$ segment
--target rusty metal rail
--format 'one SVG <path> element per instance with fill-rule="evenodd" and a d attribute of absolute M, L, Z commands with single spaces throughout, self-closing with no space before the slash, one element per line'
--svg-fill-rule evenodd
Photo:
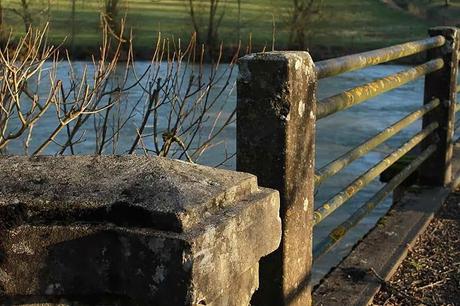
<path fill-rule="evenodd" d="M 338 208 L 351 198 L 359 191 L 366 186 L 379 175 L 412 149 L 433 132 L 440 125 L 436 122 L 433 122 L 416 135 L 402 146 L 390 154 L 380 162 L 358 178 L 345 188 L 320 206 L 314 213 L 314 225 L 317 225 Z"/>
<path fill-rule="evenodd" d="M 422 163 L 434 153 L 437 147 L 434 143 L 426 149 L 406 167 L 394 177 L 370 199 L 345 221 L 331 231 L 326 238 L 325 238 L 313 249 L 313 256 L 315 260 L 317 259 L 327 252 L 338 242 L 343 238 L 348 231 L 354 227 L 376 207 L 380 203 L 417 169 Z"/>
<path fill-rule="evenodd" d="M 443 48 L 447 45 L 458 47 L 460 43 L 455 36 L 456 32 L 449 29 L 436 28 L 430 32 L 431 38 L 349 56 L 323 61 L 316 63 L 316 71 L 318 79 L 334 76 L 343 73 L 382 63 L 424 51 L 428 51 L 428 62 L 386 77 L 378 79 L 324 99 L 318 102 L 316 116 L 318 120 L 361 103 L 423 76 L 427 76 L 425 87 L 425 101 L 433 100 L 426 102 L 424 106 L 400 120 L 376 135 L 362 143 L 320 169 L 315 174 L 315 187 L 338 173 L 354 161 L 368 153 L 416 121 L 422 118 L 427 126 L 410 140 L 387 156 L 338 193 L 330 198 L 314 211 L 314 227 L 355 195 L 383 172 L 419 144 L 423 152 L 405 168 L 397 173 L 386 185 L 346 220 L 330 232 L 328 236 L 318 243 L 313 251 L 313 259 L 317 258 L 328 251 L 339 241 L 370 212 L 416 170 L 421 167 L 427 168 L 425 160 L 440 160 L 438 150 L 449 141 L 444 138 L 443 129 L 449 129 L 449 125 L 444 119 L 449 108 L 447 103 L 440 103 L 448 98 L 453 89 L 460 94 L 460 84 L 456 84 L 457 73 L 451 70 L 452 62 L 457 62 L 458 57 L 452 48 Z M 429 141 L 422 141 L 433 133 L 437 135 Z M 455 112 L 460 111 L 460 104 L 455 104 Z M 455 123 L 455 129 L 460 128 L 460 119 Z M 439 88 L 443 88 L 443 94 L 438 94 Z M 440 139 L 444 140 L 439 141 L 439 146 L 435 144 Z M 423 185 L 423 177 L 419 180 Z M 446 40 L 445 35 L 451 37 Z M 443 180 L 444 176 L 438 179 Z"/>
<path fill-rule="evenodd" d="M 384 130 L 370 139 L 366 141 L 357 147 L 351 150 L 322 168 L 315 174 L 315 185 L 317 186 L 332 176 L 336 174 L 352 162 L 368 153 L 373 149 L 387 140 L 408 126 L 413 123 L 438 106 L 440 103 L 439 99 L 435 99 L 422 107 Z"/>
<path fill-rule="evenodd" d="M 422 40 L 411 42 L 389 47 L 361 53 L 322 61 L 315 63 L 317 75 L 318 79 L 334 76 L 342 73 L 351 71 L 387 62 L 404 57 L 412 55 L 434 48 L 444 45 L 445 39 L 442 35 L 433 37 Z"/>
<path fill-rule="evenodd" d="M 359 86 L 336 95 L 322 100 L 317 105 L 317 109 L 316 116 L 318 120 L 340 111 L 347 109 L 353 106 L 386 92 L 401 86 L 420 77 L 438 70 L 442 69 L 444 65 L 444 61 L 441 59 L 436 59 L 426 63 L 386 77 L 373 81 L 364 85 Z"/>

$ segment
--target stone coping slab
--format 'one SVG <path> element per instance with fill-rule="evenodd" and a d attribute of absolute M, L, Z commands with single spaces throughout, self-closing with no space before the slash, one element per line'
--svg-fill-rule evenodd
<path fill-rule="evenodd" d="M 278 191 L 258 187 L 256 177 L 248 174 L 216 169 L 162 158 L 128 156 L 124 157 L 109 156 L 105 157 L 80 156 L 76 157 L 0 157 L 0 305 L 50 303 L 66 300 L 65 305 L 155 305 L 162 306 L 205 305 L 224 306 L 249 305 L 251 297 L 258 286 L 259 259 L 279 248 L 281 237 L 280 203 Z"/>
<path fill-rule="evenodd" d="M 217 169 L 156 157 L 126 156 L 92 156 L 38 157 L 34 158 L 11 156 L 0 158 L 0 214 L 6 215 L 6 223 L 24 222 L 31 224 L 47 224 L 51 222 L 58 224 L 87 223 L 112 223 L 127 227 L 146 227 L 177 232 L 181 232 L 196 225 L 197 221 L 224 207 L 231 206 L 241 198 L 258 190 L 256 177 L 249 174 Z"/>

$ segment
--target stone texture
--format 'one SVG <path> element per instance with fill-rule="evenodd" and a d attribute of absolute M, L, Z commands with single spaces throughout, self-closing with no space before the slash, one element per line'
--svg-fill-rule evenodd
<path fill-rule="evenodd" d="M 252 175 L 215 169 L 159 158 L 133 157 L 43 157 L 39 158 L 7 157 L 0 160 L 0 178 L 2 182 L 0 198 L 0 287 L 4 302 L 80 304 L 139 305 L 247 305 L 258 284 L 258 260 L 276 249 L 280 240 L 279 200 L 277 192 L 257 187 L 256 178 Z"/>
<path fill-rule="evenodd" d="M 83 222 L 111 222 L 119 225 L 149 227 L 180 232 L 191 227 L 203 218 L 257 190 L 257 178 L 247 174 L 195 166 L 178 161 L 172 163 L 166 159 L 138 157 L 107 157 L 101 158 L 88 156 L 82 157 L 61 157 L 57 158 L 39 157 L 28 159 L 20 157 L 8 157 L 0 159 L 0 182 L 0 207 L 7 207 L 22 211 L 28 222 L 36 224 L 54 220 L 62 223 Z"/>
<path fill-rule="evenodd" d="M 277 251 L 261 260 L 260 265 L 260 289 L 254 294 L 253 305 L 263 306 L 298 305 L 305 306 L 311 304 L 311 288 L 310 281 L 312 258 L 312 227 L 314 183 L 316 100 L 317 80 L 313 62 L 308 52 L 269 52 L 246 56 L 240 60 L 240 74 L 238 80 L 237 119 L 237 170 L 252 173 L 258 177 L 260 185 L 280 191 L 283 232 L 282 243 Z"/>

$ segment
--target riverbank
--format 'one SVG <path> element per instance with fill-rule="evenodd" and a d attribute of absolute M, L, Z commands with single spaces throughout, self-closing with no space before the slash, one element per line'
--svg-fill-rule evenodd
<path fill-rule="evenodd" d="M 312 19 L 306 33 L 306 45 L 317 60 L 378 48 L 425 37 L 429 23 L 406 12 L 394 10 L 383 3 L 373 0 L 329 0 L 322 3 L 319 16 Z M 242 3 L 239 16 L 236 1 L 226 3 L 218 38 L 229 51 L 233 51 L 240 40 L 244 50 L 250 45 L 252 51 L 271 50 L 273 44 L 276 50 L 293 49 L 289 44 L 289 12 L 293 0 L 256 0 Z M 133 42 L 137 59 L 149 59 L 159 31 L 163 38 L 181 38 L 183 47 L 193 31 L 190 15 L 186 4 L 181 0 L 138 0 L 120 9 L 118 16 L 126 16 L 127 29 L 133 29 Z M 53 0 L 49 16 L 40 14 L 43 10 L 39 1 L 32 3 L 29 10 L 33 13 L 33 26 L 41 26 L 49 17 L 50 25 L 50 42 L 60 43 L 66 38 L 67 48 L 74 49 L 73 59 L 86 59 L 100 47 L 100 1 L 76 1 L 75 23 L 72 22 L 71 1 L 65 0 Z M 20 8 L 13 7 L 15 2 L 6 2 L 4 13 L 4 26 L 13 28 L 13 34 L 20 35 L 24 32 L 23 20 L 11 10 Z M 202 9 L 199 17 L 202 33 L 206 28 L 206 10 Z M 73 48 L 70 48 L 71 42 L 72 24 L 76 25 Z"/>
<path fill-rule="evenodd" d="M 437 214 L 423 234 L 418 238 L 414 247 L 410 249 L 408 255 L 389 282 L 385 283 L 374 299 L 373 305 L 384 305 L 388 306 L 405 305 L 460 305 L 460 189 L 451 194 L 442 208 Z"/>

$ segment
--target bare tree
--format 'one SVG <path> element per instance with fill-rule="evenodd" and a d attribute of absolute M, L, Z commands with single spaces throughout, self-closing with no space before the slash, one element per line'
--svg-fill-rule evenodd
<path fill-rule="evenodd" d="M 4 24 L 4 20 L 3 9 L 2 0 L 0 0 L 0 31 L 4 30 L 3 29 Z"/>
<path fill-rule="evenodd" d="M 121 26 L 120 23 L 121 22 L 120 11 L 123 8 L 121 7 L 124 3 L 124 0 L 104 0 L 104 4 L 102 13 L 106 21 L 109 26 L 109 30 L 114 34 L 114 33 L 118 33 Z"/>
<path fill-rule="evenodd" d="M 12 11 L 18 15 L 22 19 L 24 26 L 26 32 L 28 32 L 31 27 L 32 23 L 32 15 L 30 11 L 29 4 L 30 4 L 28 0 L 20 0 L 20 9 L 14 9 L 13 7 Z"/>
<path fill-rule="evenodd" d="M 291 48 L 298 48 L 302 50 L 306 48 L 306 40 L 308 31 L 311 24 L 314 18 L 320 16 L 322 0 L 293 0 L 292 6 L 289 12 L 289 44 Z"/>
<path fill-rule="evenodd" d="M 76 1 L 78 0 L 70 0 L 71 2 L 71 17 L 70 15 L 71 23 L 71 39 L 70 43 L 72 54 L 75 50 L 75 44 L 76 26 Z"/>
<path fill-rule="evenodd" d="M 238 33 L 238 42 L 242 41 L 241 40 L 241 0 L 237 0 L 237 13 Z"/>
<path fill-rule="evenodd" d="M 49 22 L 50 16 L 51 5 L 50 0 L 48 0 L 46 5 L 43 3 L 37 7 L 32 8 L 32 0 L 20 0 L 16 3 L 16 7 L 12 6 L 7 9 L 20 17 L 23 23 L 26 34 L 32 26 L 34 21 L 33 15 L 37 19 L 43 17 L 41 16 L 46 15 L 46 22 Z"/>
<path fill-rule="evenodd" d="M 0 44 L 4 44 L 8 38 L 9 32 L 5 23 L 4 14 L 4 9 L 3 5 L 2 0 L 0 0 Z"/>
<path fill-rule="evenodd" d="M 205 2 L 194 0 L 188 0 L 189 13 L 193 27 L 197 37 L 198 42 L 205 43 L 211 52 L 216 49 L 219 43 L 219 30 L 226 11 L 227 0 L 206 0 Z"/>

